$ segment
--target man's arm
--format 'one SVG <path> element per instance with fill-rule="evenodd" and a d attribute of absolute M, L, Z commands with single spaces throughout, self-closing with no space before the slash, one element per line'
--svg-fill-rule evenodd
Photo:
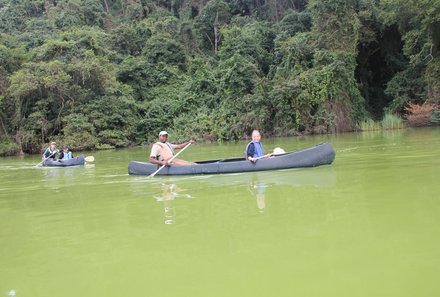
<path fill-rule="evenodd" d="M 150 163 L 160 165 L 169 165 L 167 161 L 161 161 L 156 159 L 155 157 L 151 156 L 150 155 L 149 161 Z"/>
<path fill-rule="evenodd" d="M 177 149 L 181 149 L 185 147 L 191 143 L 194 143 L 194 140 L 190 140 L 186 142 L 178 145 L 174 145 L 176 146 L 173 148 Z"/>
<path fill-rule="evenodd" d="M 58 151 L 57 149 L 54 153 L 50 153 L 49 149 L 46 149 L 44 153 L 43 154 L 43 158 L 41 159 L 46 160 L 50 157 L 58 153 Z"/>

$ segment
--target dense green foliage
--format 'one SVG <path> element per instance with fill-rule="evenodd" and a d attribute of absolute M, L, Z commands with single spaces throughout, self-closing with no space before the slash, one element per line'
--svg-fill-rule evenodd
<path fill-rule="evenodd" d="M 120 0 L 0 0 L 0 153 L 39 152 L 48 141 L 54 140 L 71 145 L 75 149 L 120 147 L 152 141 L 160 130 L 169 129 L 177 139 L 192 138 L 212 141 L 244 138 L 256 127 L 268 135 L 294 135 L 302 133 L 324 133 L 355 130 L 369 118 L 381 118 L 385 112 L 402 113 L 407 103 L 440 102 L 440 1 L 424 0 L 280 0 Z"/>

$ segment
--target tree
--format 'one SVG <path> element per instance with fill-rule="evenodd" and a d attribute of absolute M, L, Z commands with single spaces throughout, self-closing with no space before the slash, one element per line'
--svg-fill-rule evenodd
<path fill-rule="evenodd" d="M 201 47 L 205 49 L 211 49 L 215 53 L 217 52 L 219 47 L 221 43 L 222 38 L 221 29 L 224 28 L 229 21 L 231 17 L 228 4 L 221 0 L 210 0 L 203 9 L 199 15 L 195 18 L 195 24 L 199 39 L 202 45 Z"/>
<path fill-rule="evenodd" d="M 82 29 L 65 32 L 62 39 L 49 40 L 41 46 L 32 50 L 33 62 L 24 64 L 21 69 L 11 75 L 7 93 L 7 103 L 14 127 L 16 141 L 22 150 L 30 152 L 38 150 L 51 137 L 66 137 L 71 140 L 71 135 L 62 134 L 71 131 L 71 126 L 66 120 L 71 115 L 80 113 L 92 122 L 93 129 L 84 130 L 84 137 L 78 137 L 83 140 L 90 139 L 81 145 L 77 142 L 72 142 L 78 147 L 84 148 L 87 144 L 96 145 L 104 144 L 114 146 L 126 145 L 133 141 L 134 129 L 136 114 L 133 110 L 133 106 L 131 89 L 117 82 L 115 72 L 112 65 L 105 56 L 110 51 L 103 49 L 102 39 L 97 38 L 97 32 Z M 97 121 L 92 115 L 93 110 L 102 112 L 102 106 L 113 106 L 112 114 L 106 117 L 104 122 Z M 123 136 L 105 131 L 114 130 L 118 125 Z M 72 120 L 79 121 L 77 116 L 71 116 Z M 75 135 L 79 136 L 83 132 L 77 131 Z M 123 120 L 126 114 L 129 120 Z M 95 137 L 96 141 L 90 137 Z"/>
<path fill-rule="evenodd" d="M 31 0 L 0 0 L 0 32 L 13 33 L 20 32 L 25 30 L 28 19 L 33 18 L 42 17 L 44 10 L 44 0 L 29 1 Z"/>
<path fill-rule="evenodd" d="M 273 41 L 275 37 L 274 31 L 268 23 L 264 22 L 249 22 L 241 25 L 232 24 L 223 30 L 224 40 L 222 45 L 218 53 L 220 59 L 224 60 L 236 54 L 239 54 L 250 59 L 257 64 L 260 70 L 267 74 L 272 63 L 272 54 L 274 46 Z"/>
<path fill-rule="evenodd" d="M 440 69 L 440 22 L 439 18 L 440 12 L 440 2 L 428 0 L 416 1 L 387 0 L 381 2 L 381 17 L 384 23 L 389 26 L 395 24 L 398 28 L 404 43 L 403 50 L 404 54 L 408 57 L 410 64 L 408 68 L 399 73 L 389 84 L 386 93 L 394 95 L 391 110 L 397 110 L 402 109 L 407 102 L 422 102 L 427 99 L 436 102 L 440 102 L 440 75 L 438 69 Z M 413 81 L 413 77 L 423 77 L 423 80 L 417 80 L 417 87 L 413 83 L 413 88 L 409 88 L 404 84 L 408 81 Z"/>
<path fill-rule="evenodd" d="M 77 1 L 69 0 L 62 0 L 58 1 L 45 1 L 45 8 L 47 16 L 53 21 L 57 28 L 63 29 L 66 28 L 70 28 L 74 26 L 81 26 L 85 25 L 90 26 L 95 26 L 103 28 L 104 22 L 105 11 L 101 1 L 99 0 L 81 0 Z"/>

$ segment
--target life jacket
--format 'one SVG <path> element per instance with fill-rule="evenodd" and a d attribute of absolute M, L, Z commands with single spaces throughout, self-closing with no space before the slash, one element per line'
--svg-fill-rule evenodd
<path fill-rule="evenodd" d="M 56 148 L 54 151 L 51 151 L 50 147 L 48 147 L 45 151 L 43 155 L 44 155 L 45 158 L 51 158 L 55 159 L 55 156 L 58 151 Z"/>
<path fill-rule="evenodd" d="M 66 154 L 66 152 L 62 152 L 62 160 L 68 160 L 73 158 L 72 152 L 70 151 L 69 150 Z"/>
<path fill-rule="evenodd" d="M 250 145 L 253 144 L 254 146 L 254 154 L 255 155 L 251 156 L 255 158 L 264 156 L 264 151 L 261 143 L 259 142 L 249 142 L 246 147 L 245 154 L 245 158 L 247 158 L 247 152 Z"/>
<path fill-rule="evenodd" d="M 175 152 L 171 145 L 167 142 L 164 143 L 160 142 L 156 142 L 156 144 L 160 146 L 162 149 L 162 150 L 159 156 L 158 154 L 155 159 L 163 161 L 161 160 L 169 159 L 176 154 L 175 153 Z"/>

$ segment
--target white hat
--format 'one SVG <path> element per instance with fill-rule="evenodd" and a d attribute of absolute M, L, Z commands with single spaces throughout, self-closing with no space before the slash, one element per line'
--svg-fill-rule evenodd
<path fill-rule="evenodd" d="M 167 135 L 169 134 L 165 131 L 161 131 L 159 134 L 159 136 Z"/>
<path fill-rule="evenodd" d="M 285 152 L 282 148 L 278 147 L 276 147 L 273 152 L 274 156 L 275 155 L 285 154 Z"/>

